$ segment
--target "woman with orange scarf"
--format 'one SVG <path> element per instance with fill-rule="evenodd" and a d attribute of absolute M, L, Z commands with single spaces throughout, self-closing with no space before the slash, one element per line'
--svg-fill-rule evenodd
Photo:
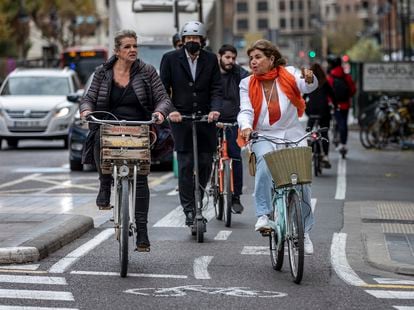
<path fill-rule="evenodd" d="M 304 129 L 298 118 L 303 115 L 305 108 L 305 103 L 302 97 L 302 93 L 309 93 L 317 88 L 318 83 L 312 71 L 307 69 L 299 70 L 290 66 L 285 66 L 286 62 L 276 47 L 270 42 L 266 40 L 258 40 L 248 49 L 249 65 L 253 74 L 240 82 L 240 111 L 238 115 L 238 122 L 240 130 L 240 142 L 247 142 L 253 130 L 266 135 L 284 139 L 293 140 L 297 139 L 304 135 Z M 253 151 L 256 157 L 256 168 L 254 196 L 257 220 L 255 227 L 256 231 L 270 228 L 268 216 L 271 212 L 271 198 L 272 178 L 264 159 L 263 155 L 276 149 L 276 145 L 266 141 L 253 144 Z M 314 220 L 311 208 L 311 198 L 310 185 L 305 185 L 304 190 L 304 197 L 302 205 L 305 224 L 305 251 L 308 255 L 313 253 L 313 246 L 308 234 L 313 225 Z M 306 139 L 299 145 L 307 145 Z"/>

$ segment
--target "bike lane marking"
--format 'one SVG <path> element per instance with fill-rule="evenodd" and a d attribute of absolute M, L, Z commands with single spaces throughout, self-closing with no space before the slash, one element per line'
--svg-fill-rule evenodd
<path fill-rule="evenodd" d="M 337 200 L 344 200 L 346 195 L 346 159 L 344 159 L 340 157 L 338 163 L 337 176 L 337 180 L 335 198 Z"/>
<path fill-rule="evenodd" d="M 195 259 L 193 264 L 194 276 L 197 279 L 211 279 L 207 269 L 209 264 L 213 258 L 213 256 L 202 256 Z"/>
<path fill-rule="evenodd" d="M 80 258 L 85 255 L 100 244 L 106 240 L 114 234 L 114 228 L 110 228 L 104 230 L 92 239 L 88 241 L 81 246 L 76 249 L 68 254 L 63 258 L 54 264 L 49 270 L 50 273 L 62 273 L 73 264 Z"/>
<path fill-rule="evenodd" d="M 32 174 L 21 178 L 16 180 L 1 184 L 0 187 L 0 189 L 3 188 L 15 185 L 21 183 L 25 182 L 26 181 L 38 178 L 38 177 L 42 175 L 38 173 L 34 174 Z"/>

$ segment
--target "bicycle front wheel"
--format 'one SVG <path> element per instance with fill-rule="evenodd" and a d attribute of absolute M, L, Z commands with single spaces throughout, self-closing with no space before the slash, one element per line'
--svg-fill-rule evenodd
<path fill-rule="evenodd" d="M 218 160 L 214 160 L 213 165 L 212 173 L 211 177 L 210 188 L 213 198 L 213 203 L 215 210 L 216 219 L 218 220 L 222 220 L 223 216 L 223 208 L 222 204 L 219 203 L 220 196 L 219 181 L 219 172 L 218 167 L 219 169 L 219 164 Z"/>
<path fill-rule="evenodd" d="M 223 164 L 224 165 L 223 178 L 223 191 L 222 196 L 223 206 L 225 217 L 225 226 L 230 228 L 231 224 L 232 212 L 232 201 L 231 180 L 231 175 L 230 162 L 226 160 Z"/>
<path fill-rule="evenodd" d="M 128 262 L 128 250 L 129 228 L 129 209 L 128 180 L 125 178 L 121 180 L 121 188 L 119 192 L 119 216 L 121 228 L 120 226 L 119 250 L 120 270 L 120 276 L 125 278 L 127 274 Z"/>
<path fill-rule="evenodd" d="M 296 191 L 292 191 L 288 196 L 287 225 L 286 239 L 288 244 L 289 258 L 291 273 L 295 283 L 299 284 L 302 280 L 304 264 L 304 231 L 302 217 L 301 206 L 298 194 Z"/>

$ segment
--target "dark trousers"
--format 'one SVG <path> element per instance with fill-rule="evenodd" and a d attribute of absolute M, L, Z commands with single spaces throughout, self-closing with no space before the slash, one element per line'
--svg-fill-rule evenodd
<path fill-rule="evenodd" d="M 340 136 L 340 142 L 341 144 L 345 144 L 347 143 L 348 131 L 348 125 L 347 123 L 349 110 L 339 110 L 335 111 L 335 116 Z"/>
<path fill-rule="evenodd" d="M 179 192 L 180 202 L 183 208 L 184 213 L 194 212 L 196 207 L 195 200 L 194 189 L 195 191 L 195 183 L 193 170 L 194 162 L 193 156 L 193 152 L 177 152 L 178 170 L 178 178 Z M 206 186 L 210 177 L 212 166 L 212 153 L 198 153 L 199 171 L 199 181 L 202 188 L 206 188 Z M 203 197 L 203 191 L 201 191 L 201 197 Z"/>
<path fill-rule="evenodd" d="M 322 140 L 322 145 L 323 151 L 328 157 L 329 151 L 329 137 L 328 137 L 330 125 L 331 118 L 330 117 L 322 117 L 318 120 L 320 128 L 328 128 L 328 131 L 320 133 L 322 134 L 320 135 L 326 139 L 327 140 Z M 313 128 L 315 121 L 315 119 L 309 118 L 308 120 L 307 127 L 311 129 Z"/>
<path fill-rule="evenodd" d="M 147 176 L 141 175 L 137 175 L 136 193 L 135 208 L 135 218 L 137 223 L 142 224 L 146 224 L 148 219 L 149 199 L 150 196 Z M 100 166 L 100 142 L 99 129 L 95 135 L 94 146 L 94 157 L 99 176 L 100 186 L 109 190 L 111 185 L 112 179 L 112 174 L 102 174 Z"/>
<path fill-rule="evenodd" d="M 232 165 L 233 171 L 233 175 L 234 195 L 239 197 L 242 193 L 243 181 L 243 170 L 242 165 L 241 150 L 236 141 L 238 133 L 238 125 L 231 128 L 227 128 L 228 150 L 229 157 L 233 159 Z"/>

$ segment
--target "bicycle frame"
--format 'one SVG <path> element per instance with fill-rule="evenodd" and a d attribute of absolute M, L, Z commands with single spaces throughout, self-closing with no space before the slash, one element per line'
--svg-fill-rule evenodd
<path fill-rule="evenodd" d="M 223 126 L 222 131 L 223 135 L 218 137 L 218 142 L 219 164 L 219 187 L 220 193 L 224 193 L 224 161 L 228 161 L 230 166 L 230 185 L 231 193 L 234 193 L 234 185 L 232 168 L 233 166 L 233 160 L 228 154 L 227 128 L 234 125 L 235 124 L 219 123 L 218 122 L 217 126 Z"/>

